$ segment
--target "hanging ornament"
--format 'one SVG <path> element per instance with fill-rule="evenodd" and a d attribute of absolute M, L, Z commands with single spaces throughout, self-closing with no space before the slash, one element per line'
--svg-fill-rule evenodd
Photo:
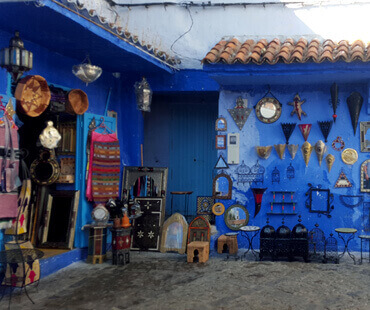
<path fill-rule="evenodd" d="M 276 151 L 280 159 L 283 159 L 284 157 L 285 150 L 286 146 L 286 144 L 277 144 L 279 145 L 274 145 Z"/>
<path fill-rule="evenodd" d="M 281 123 L 282 128 L 284 135 L 286 139 L 286 144 L 289 144 L 289 139 L 295 128 L 296 124 L 297 123 Z"/>
<path fill-rule="evenodd" d="M 278 169 L 277 168 L 276 166 L 275 168 L 272 172 L 272 184 L 276 182 L 277 183 L 281 182 L 280 181 L 280 173 Z"/>
<path fill-rule="evenodd" d="M 307 168 L 310 158 L 311 154 L 313 150 L 313 148 L 309 142 L 305 141 L 301 148 L 301 149 L 306 166 Z"/>
<path fill-rule="evenodd" d="M 289 154 L 290 154 L 292 159 L 294 159 L 299 147 L 299 145 L 297 144 L 293 145 L 295 144 L 289 144 L 288 147 Z"/>
<path fill-rule="evenodd" d="M 336 111 L 338 104 L 339 101 L 338 96 L 338 87 L 336 83 L 333 83 L 330 89 L 331 97 L 331 103 L 333 110 L 333 116 L 332 116 L 335 123 L 337 117 L 336 112 Z"/>
<path fill-rule="evenodd" d="M 349 165 L 353 165 L 358 159 L 358 154 L 356 150 L 351 148 L 344 149 L 341 155 L 341 159 L 342 157 L 343 162 Z"/>
<path fill-rule="evenodd" d="M 347 99 L 347 104 L 350 114 L 352 125 L 354 131 L 354 135 L 356 135 L 356 131 L 359 117 L 361 109 L 363 102 L 363 98 L 360 93 L 356 92 L 352 92 L 350 96 Z"/>
<path fill-rule="evenodd" d="M 315 150 L 320 167 L 322 162 L 322 161 L 324 154 L 327 150 L 327 148 L 323 141 L 321 140 L 319 140 L 315 145 Z"/>
<path fill-rule="evenodd" d="M 46 127 L 39 136 L 40 141 L 42 146 L 49 149 L 53 149 L 57 147 L 58 144 L 61 139 L 61 136 L 58 131 L 53 125 L 53 121 L 47 121 L 47 125 Z"/>
<path fill-rule="evenodd" d="M 248 108 L 244 106 L 247 105 L 247 99 L 243 99 L 239 96 L 236 101 L 236 104 L 234 109 L 228 109 L 228 111 L 236 124 L 238 127 L 241 131 L 248 118 L 252 110 L 251 108 Z"/>
<path fill-rule="evenodd" d="M 293 179 L 295 176 L 295 170 L 291 163 L 290 164 L 287 168 L 286 171 L 286 175 L 289 180 Z"/>
<path fill-rule="evenodd" d="M 344 149 L 345 145 L 344 141 L 343 140 L 339 135 L 332 143 L 332 148 L 337 151 L 340 151 Z"/>
<path fill-rule="evenodd" d="M 325 141 L 326 144 L 327 140 L 327 139 L 331 129 L 333 122 L 334 121 L 318 121 L 319 126 L 324 137 Z"/>
<path fill-rule="evenodd" d="M 352 187 L 352 186 L 351 182 L 350 182 L 342 169 L 340 174 L 336 182 L 334 187 L 337 188 L 339 188 Z"/>
<path fill-rule="evenodd" d="M 268 159 L 270 156 L 272 150 L 272 146 L 256 146 L 256 151 L 258 156 L 263 159 Z"/>
<path fill-rule="evenodd" d="M 301 107 L 306 100 L 301 100 L 301 99 L 298 93 L 294 96 L 293 102 L 290 102 L 287 104 L 293 106 L 293 111 L 291 112 L 291 116 L 295 115 L 296 113 L 300 121 L 302 115 L 307 116 L 307 114 L 303 111 Z"/>
<path fill-rule="evenodd" d="M 298 125 L 305 141 L 307 141 L 308 136 L 309 136 L 312 125 L 313 124 L 300 124 Z"/>
<path fill-rule="evenodd" d="M 328 168 L 329 174 L 330 172 L 332 167 L 335 160 L 335 158 L 332 154 L 328 154 L 326 157 L 326 163 Z"/>
<path fill-rule="evenodd" d="M 263 195 L 267 188 L 251 188 L 255 201 L 255 211 L 254 218 L 259 213 L 261 208 L 262 200 Z"/>

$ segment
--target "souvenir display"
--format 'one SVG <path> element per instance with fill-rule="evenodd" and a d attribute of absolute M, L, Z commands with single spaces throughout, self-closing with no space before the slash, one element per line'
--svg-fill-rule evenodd
<path fill-rule="evenodd" d="M 223 214 L 225 210 L 225 208 L 224 204 L 217 202 L 219 203 L 215 203 L 212 207 L 212 211 L 214 215 L 219 216 Z"/>
<path fill-rule="evenodd" d="M 251 188 L 254 197 L 255 203 L 255 208 L 254 219 L 259 212 L 260 212 L 262 203 L 262 199 L 263 195 L 267 188 Z"/>
<path fill-rule="evenodd" d="M 297 152 L 299 148 L 299 145 L 297 144 L 290 144 L 286 147 L 288 147 L 288 151 L 291 156 L 292 160 L 294 159 Z"/>
<path fill-rule="evenodd" d="M 39 185 L 50 185 L 56 182 L 59 177 L 60 173 L 60 168 L 58 163 L 55 157 L 54 149 L 50 150 L 45 150 L 45 149 L 40 152 L 39 158 L 33 161 L 30 167 L 30 171 L 31 177 L 34 182 Z"/>
<path fill-rule="evenodd" d="M 348 179 L 343 170 L 341 170 L 341 172 L 336 182 L 334 187 L 337 188 L 353 187 L 350 181 Z"/>
<path fill-rule="evenodd" d="M 236 106 L 232 109 L 228 109 L 228 111 L 235 122 L 236 125 L 238 126 L 239 130 L 242 130 L 252 110 L 251 108 L 247 108 L 247 103 L 248 103 L 247 99 L 243 99 L 239 96 L 236 101 Z"/>
<path fill-rule="evenodd" d="M 363 102 L 363 98 L 360 93 L 356 92 L 352 92 L 348 98 L 347 99 L 347 104 L 350 114 L 352 125 L 354 131 L 354 135 L 356 135 L 357 126 L 360 113 Z"/>
<path fill-rule="evenodd" d="M 322 133 L 324 137 L 326 144 L 328 136 L 332 127 L 333 121 L 318 121 L 319 126 Z"/>
<path fill-rule="evenodd" d="M 56 148 L 58 144 L 61 139 L 61 136 L 58 131 L 54 126 L 53 128 L 53 122 L 51 121 L 47 121 L 47 125 L 46 127 L 39 136 L 40 142 L 42 146 L 48 149 L 52 149 Z"/>
<path fill-rule="evenodd" d="M 263 159 L 268 159 L 270 157 L 272 149 L 272 146 L 256 146 L 256 151 L 258 156 Z"/>
<path fill-rule="evenodd" d="M 224 215 L 224 219 L 225 223 L 229 229 L 234 230 L 238 230 L 242 227 L 247 225 L 249 221 L 249 213 L 248 211 L 243 205 L 239 204 L 234 204 L 227 209 Z"/>
<path fill-rule="evenodd" d="M 51 96 L 50 90 L 46 81 L 43 77 L 36 75 L 29 75 L 19 81 L 16 88 L 14 96 L 17 100 L 17 109 L 22 113 L 27 115 L 31 117 L 36 117 L 40 115 L 45 111 L 48 106 L 50 102 Z"/>
<path fill-rule="evenodd" d="M 233 184 L 232 180 L 229 175 L 222 172 L 222 173 L 218 174 L 213 180 L 213 198 L 218 199 L 231 199 L 232 191 L 232 184 Z"/>
<path fill-rule="evenodd" d="M 370 127 L 370 122 L 360 122 L 360 136 L 361 148 L 361 152 L 370 152 L 370 140 L 367 140 L 366 138 L 367 132 Z"/>
<path fill-rule="evenodd" d="M 281 123 L 282 128 L 284 135 L 286 139 L 286 144 L 289 144 L 289 139 L 291 136 L 295 128 L 296 124 L 297 123 Z"/>
<path fill-rule="evenodd" d="M 295 192 L 293 191 L 270 191 L 273 195 L 273 201 L 270 202 L 270 212 L 267 212 L 267 215 L 294 215 L 298 214 L 295 212 L 297 202 L 293 200 Z M 274 209 L 275 204 L 279 207 L 279 211 L 274 210 Z M 280 197 L 280 200 L 276 200 L 277 197 Z M 288 207 L 288 210 L 285 210 L 286 207 Z M 286 197 L 288 197 L 288 200 L 286 200 Z"/>
<path fill-rule="evenodd" d="M 280 181 L 280 173 L 278 169 L 277 168 L 276 166 L 272 172 L 272 184 L 276 182 L 277 183 L 281 182 Z"/>
<path fill-rule="evenodd" d="M 215 169 L 228 169 L 229 167 L 225 160 L 224 159 L 222 155 L 220 155 L 218 159 L 214 168 Z"/>
<path fill-rule="evenodd" d="M 290 180 L 294 178 L 295 176 L 295 170 L 291 163 L 290 164 L 287 168 L 286 171 L 286 177 Z"/>
<path fill-rule="evenodd" d="M 312 147 L 310 143 L 306 141 L 302 146 L 301 148 L 302 154 L 307 168 L 311 155 L 312 151 L 313 151 L 314 147 Z"/>
<path fill-rule="evenodd" d="M 338 96 L 338 87 L 336 83 L 333 83 L 330 89 L 331 97 L 331 103 L 333 110 L 333 121 L 335 122 L 337 117 L 336 112 L 336 111 L 338 104 L 339 101 Z"/>
<path fill-rule="evenodd" d="M 370 192 L 370 159 L 366 160 L 361 164 L 361 180 L 360 191 L 363 192 Z"/>
<path fill-rule="evenodd" d="M 316 187 L 309 183 L 309 189 L 305 195 L 308 196 L 305 203 L 306 207 L 308 208 L 310 213 L 318 213 L 318 216 L 325 215 L 329 218 L 332 216 L 330 214 L 334 207 L 332 204 L 334 199 L 334 195 L 330 191 L 329 189 L 323 189 L 321 185 L 319 185 Z"/>
<path fill-rule="evenodd" d="M 300 130 L 305 141 L 307 141 L 308 136 L 309 136 L 312 125 L 313 124 L 300 124 L 298 125 L 300 129 Z"/>
<path fill-rule="evenodd" d="M 216 120 L 215 125 L 215 130 L 218 131 L 227 131 L 227 122 L 225 118 L 224 117 L 220 117 Z"/>
<path fill-rule="evenodd" d="M 302 115 L 307 116 L 307 114 L 303 111 L 301 106 L 305 103 L 306 100 L 301 100 L 301 99 L 298 93 L 294 96 L 293 102 L 290 102 L 287 104 L 293 106 L 293 111 L 291 112 L 291 116 L 294 116 L 292 115 L 297 114 L 299 120 L 301 120 L 301 117 Z"/>
<path fill-rule="evenodd" d="M 344 149 L 345 145 L 345 144 L 343 140 L 339 135 L 332 143 L 332 148 L 337 151 L 342 151 Z"/>
<path fill-rule="evenodd" d="M 363 195 L 339 195 L 339 198 L 342 204 L 347 207 L 349 208 L 353 208 L 359 206 L 363 203 L 364 198 Z"/>
<path fill-rule="evenodd" d="M 255 165 L 250 168 L 242 161 L 242 164 L 236 169 L 237 179 L 237 183 L 243 183 L 241 184 L 247 183 L 251 184 L 252 182 L 257 183 L 261 182 L 262 184 L 264 180 L 264 175 L 265 169 L 264 167 L 260 165 L 258 161 Z"/>
<path fill-rule="evenodd" d="M 175 213 L 169 218 L 164 222 L 162 229 L 160 252 L 164 253 L 167 252 L 177 252 L 180 254 L 184 254 L 186 250 L 187 238 L 188 228 L 188 224 L 184 216 L 178 213 Z"/>
<path fill-rule="evenodd" d="M 281 114 L 281 104 L 276 98 L 268 97 L 264 97 L 259 101 L 255 107 L 256 115 L 258 119 L 264 123 L 268 123 L 266 124 L 272 123 L 276 121 L 280 118 Z"/>
<path fill-rule="evenodd" d="M 226 149 L 226 135 L 216 135 L 216 146 L 215 144 L 216 149 Z"/>
<path fill-rule="evenodd" d="M 326 157 L 326 163 L 328 168 L 329 174 L 330 172 L 332 167 L 335 160 L 335 158 L 332 154 L 328 154 Z"/>
<path fill-rule="evenodd" d="M 286 144 L 277 144 L 279 145 L 274 145 L 276 151 L 278 155 L 281 160 L 284 159 L 285 150 L 286 146 Z"/>
<path fill-rule="evenodd" d="M 342 157 L 343 162 L 349 165 L 353 165 L 358 159 L 358 155 L 357 151 L 351 148 L 344 149 L 341 155 L 341 159 Z"/>
<path fill-rule="evenodd" d="M 75 115 L 75 114 L 80 115 L 84 114 L 88 109 L 89 103 L 87 94 L 83 91 L 79 89 L 72 89 L 72 90 L 68 92 L 67 99 L 65 106 L 65 111 L 70 114 Z"/>
<path fill-rule="evenodd" d="M 187 240 L 187 241 L 189 247 L 189 244 L 195 241 L 204 242 L 208 242 L 208 246 L 209 248 L 210 236 L 210 225 L 208 221 L 204 218 L 201 216 L 197 216 L 189 225 Z"/>
<path fill-rule="evenodd" d="M 327 150 L 327 148 L 323 141 L 321 140 L 319 140 L 315 145 L 315 150 L 320 167 L 322 162 L 322 161 L 324 154 Z"/>

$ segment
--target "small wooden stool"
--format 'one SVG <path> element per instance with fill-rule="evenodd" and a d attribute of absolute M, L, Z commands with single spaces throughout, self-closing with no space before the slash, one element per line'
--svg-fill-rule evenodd
<path fill-rule="evenodd" d="M 235 234 L 227 236 L 228 235 L 222 235 L 218 238 L 217 243 L 217 252 L 220 254 L 222 254 L 225 246 L 226 245 L 228 249 L 228 254 L 235 254 L 238 252 L 238 248 L 237 235 Z"/>
<path fill-rule="evenodd" d="M 209 242 L 201 241 L 193 241 L 187 245 L 187 262 L 190 263 L 196 262 L 203 263 L 207 262 L 209 258 L 209 250 L 210 244 Z"/>

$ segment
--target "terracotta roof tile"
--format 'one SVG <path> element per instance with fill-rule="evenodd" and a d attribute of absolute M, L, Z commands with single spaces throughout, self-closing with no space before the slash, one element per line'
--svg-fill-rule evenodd
<path fill-rule="evenodd" d="M 319 63 L 327 61 L 333 62 L 342 61 L 348 62 L 357 61 L 361 61 L 366 62 L 370 61 L 370 43 L 366 45 L 362 40 L 356 40 L 351 44 L 346 40 L 342 40 L 337 43 L 330 39 L 323 41 L 316 39 L 307 41 L 304 37 L 295 42 L 292 38 L 288 38 L 284 41 L 280 41 L 277 37 L 269 42 L 265 38 L 256 42 L 250 39 L 242 42 L 235 38 L 231 40 L 218 42 L 211 50 L 202 61 L 204 63 L 216 63 L 221 61 L 228 64 L 235 64 L 233 63 L 246 64 L 250 63 L 261 64 L 265 63 L 272 64 L 282 62 L 287 64 L 292 63 L 297 63 L 314 62 Z"/>

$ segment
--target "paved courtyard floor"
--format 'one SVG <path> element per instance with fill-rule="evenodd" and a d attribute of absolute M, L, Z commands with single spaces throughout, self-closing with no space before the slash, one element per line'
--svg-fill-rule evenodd
<path fill-rule="evenodd" d="M 131 263 L 125 266 L 112 266 L 110 261 L 100 265 L 90 265 L 84 262 L 78 262 L 52 275 L 41 280 L 38 290 L 30 289 L 30 295 L 36 305 L 31 304 L 24 293 L 13 293 L 11 309 L 93 309 L 101 310 L 140 309 L 169 309 L 173 310 L 192 309 L 207 309 L 292 310 L 357 309 L 370 310 L 370 264 L 355 265 L 347 259 L 343 260 L 338 264 L 306 263 L 299 261 L 292 262 L 284 261 L 273 262 L 269 261 L 256 262 L 252 260 L 224 261 L 224 256 L 218 255 L 212 256 L 206 264 L 186 263 L 186 255 L 139 252 L 131 252 Z M 0 304 L 0 309 L 6 309 L 8 305 L 8 295 Z"/>

